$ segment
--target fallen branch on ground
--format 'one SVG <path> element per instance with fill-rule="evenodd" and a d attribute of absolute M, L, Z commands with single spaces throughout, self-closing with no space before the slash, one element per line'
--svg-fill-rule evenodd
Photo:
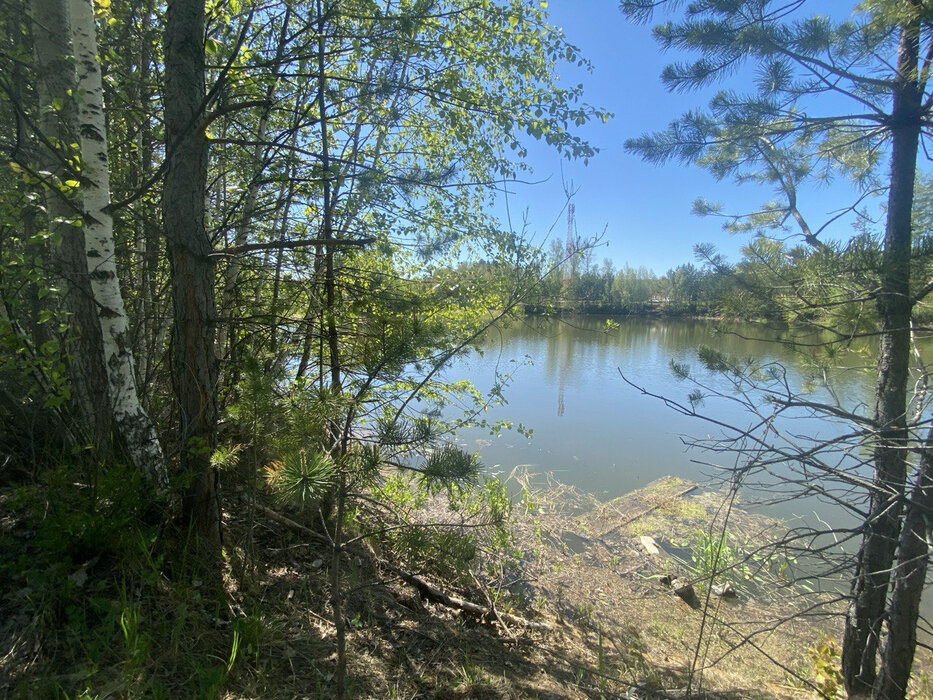
<path fill-rule="evenodd" d="M 253 507 L 269 519 L 275 522 L 326 544 L 330 545 L 331 543 L 326 536 L 281 514 L 274 510 L 256 502 L 252 502 Z M 245 497 L 241 497 L 244 502 L 246 502 Z"/>
<path fill-rule="evenodd" d="M 461 610 L 488 620 L 493 620 L 535 630 L 549 631 L 555 629 L 548 623 L 531 621 L 515 615 L 500 612 L 484 606 L 447 594 L 415 575 L 382 559 L 378 559 L 381 565 L 398 576 L 402 580 L 417 589 L 423 597 L 435 603 Z M 319 540 L 326 540 L 325 537 L 309 528 L 260 504 L 254 503 L 255 508 L 273 521 Z"/>
<path fill-rule="evenodd" d="M 494 620 L 498 619 L 502 622 L 524 627 L 529 629 L 549 631 L 554 629 L 552 625 L 547 623 L 531 621 L 508 613 L 502 613 L 466 600 L 447 594 L 419 577 L 385 561 L 381 561 L 382 565 L 397 575 L 400 579 L 416 588 L 422 596 L 432 602 L 464 611 L 488 620 Z"/>

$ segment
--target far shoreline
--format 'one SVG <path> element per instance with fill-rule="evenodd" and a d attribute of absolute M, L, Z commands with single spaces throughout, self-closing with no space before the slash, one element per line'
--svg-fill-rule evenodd
<path fill-rule="evenodd" d="M 693 321 L 718 321 L 722 322 L 733 321 L 756 323 L 768 323 L 768 319 L 732 319 L 721 315 L 707 314 L 669 309 L 662 307 L 633 307 L 593 306 L 557 308 L 549 306 L 532 304 L 526 304 L 523 309 L 525 316 L 534 317 L 592 316 L 618 318 L 622 319 L 627 318 L 662 319 Z"/>

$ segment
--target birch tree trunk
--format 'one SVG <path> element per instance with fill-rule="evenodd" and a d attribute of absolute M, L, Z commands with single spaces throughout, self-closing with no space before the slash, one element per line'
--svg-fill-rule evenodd
<path fill-rule="evenodd" d="M 70 49 L 69 18 L 65 0 L 31 0 L 32 30 L 40 114 L 38 122 L 43 139 L 37 153 L 40 170 L 50 174 L 43 192 L 49 230 L 59 242 L 51 256 L 51 278 L 60 280 L 64 290 L 64 309 L 70 317 L 72 332 L 65 345 L 73 407 L 80 426 L 81 439 L 105 449 L 111 438 L 112 419 L 110 413 L 99 404 L 108 384 L 102 360 L 101 332 L 90 283 L 82 227 L 72 222 L 77 216 L 77 209 L 63 188 L 63 183 L 74 177 L 67 163 L 71 153 L 67 146 L 75 139 L 76 107 L 73 97 L 76 77 Z"/>
<path fill-rule="evenodd" d="M 132 461 L 150 481 L 165 489 L 168 485 L 167 471 L 155 429 L 140 403 L 136 387 L 128 319 L 120 287 L 116 266 L 112 216 L 107 209 L 110 203 L 110 180 L 101 70 L 98 55 L 93 0 L 67 0 L 76 73 L 77 131 L 80 135 L 81 179 L 80 190 L 83 194 L 84 241 L 87 270 L 101 334 L 103 367 L 106 374 L 110 408 L 116 429 Z"/>

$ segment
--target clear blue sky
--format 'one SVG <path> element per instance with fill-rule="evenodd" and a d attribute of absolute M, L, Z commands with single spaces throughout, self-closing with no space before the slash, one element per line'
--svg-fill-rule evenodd
<path fill-rule="evenodd" d="M 513 227 L 518 228 L 526 209 L 538 243 L 553 224 L 553 235 L 563 240 L 566 234 L 566 217 L 559 212 L 564 200 L 562 178 L 579 190 L 574 198 L 578 231 L 583 235 L 606 231 L 608 246 L 595 250 L 595 261 L 608 256 L 617 265 L 645 266 L 660 274 L 681 263 L 694 262 L 693 245 L 703 242 L 713 243 L 734 262 L 749 236 L 732 236 L 721 230 L 721 221 L 691 215 L 692 202 L 699 197 L 722 203 L 729 212 L 749 211 L 774 196 L 768 189 L 716 181 L 704 170 L 675 163 L 662 167 L 647 164 L 623 150 L 624 139 L 661 129 L 690 108 L 703 108 L 714 89 L 705 93 L 669 94 L 660 83 L 661 68 L 678 57 L 660 51 L 651 36 L 651 26 L 631 24 L 618 9 L 617 0 L 550 0 L 548 7 L 552 23 L 562 28 L 566 36 L 593 64 L 592 74 L 573 67 L 561 68 L 561 80 L 568 85 L 583 82 L 588 102 L 616 113 L 608 124 L 589 124 L 582 132 L 601 152 L 588 164 L 563 160 L 540 145 L 529 150 L 535 180 L 548 180 L 536 185 L 512 185 L 509 206 Z M 830 189 L 800 191 L 800 207 L 813 225 L 828 219 L 828 213 L 853 201 L 852 186 L 840 179 Z"/>

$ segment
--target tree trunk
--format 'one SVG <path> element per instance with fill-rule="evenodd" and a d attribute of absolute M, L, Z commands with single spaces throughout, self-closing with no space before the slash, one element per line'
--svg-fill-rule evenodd
<path fill-rule="evenodd" d="M 38 154 L 40 169 L 51 174 L 43 192 L 49 230 L 59 242 L 52 256 L 53 273 L 50 277 L 62 280 L 64 291 L 64 306 L 73 331 L 65 346 L 73 404 L 83 439 L 105 451 L 110 441 L 112 422 L 110 412 L 101 409 L 102 392 L 108 384 L 102 360 L 102 340 L 88 272 L 83 229 L 72 222 L 79 211 L 60 187 L 64 181 L 75 178 L 67 161 L 72 154 L 67 145 L 75 141 L 76 107 L 74 99 L 75 67 L 71 58 L 68 13 L 65 0 L 31 0 L 32 25 L 39 103 L 39 128 L 44 139 Z"/>
<path fill-rule="evenodd" d="M 139 311 L 136 323 L 136 340 L 134 347 L 137 360 L 137 374 L 141 391 L 145 396 L 147 387 L 151 387 L 154 370 L 163 351 L 163 344 L 159 343 L 160 336 L 164 335 L 165 322 L 159 298 L 159 271 L 161 256 L 161 234 L 157 204 L 144 196 L 134 206 L 136 226 L 136 245 L 139 252 L 138 265 L 138 285 Z M 139 18 L 135 29 L 141 36 L 138 64 L 139 81 L 136 96 L 139 104 L 150 104 L 152 99 L 153 45 L 151 40 L 155 13 L 151 0 L 147 0 L 138 7 Z M 133 191 L 140 191 L 152 178 L 154 171 L 156 141 L 153 132 L 153 115 L 141 114 L 138 122 L 135 153 L 136 166 L 133 181 Z"/>
<path fill-rule="evenodd" d="M 915 173 L 921 123 L 922 92 L 916 78 L 919 50 L 919 23 L 915 18 L 901 29 L 892 114 L 888 124 L 892 134 L 891 174 L 878 306 L 881 330 L 875 410 L 876 442 L 873 455 L 874 477 L 869 516 L 858 557 L 856 575 L 843 639 L 842 662 L 844 682 L 850 697 L 869 697 L 876 679 L 876 660 L 891 571 L 897 546 L 906 476 L 908 435 L 906 416 L 909 371 L 911 303 L 909 286 L 910 276 L 911 224 Z"/>
<path fill-rule="evenodd" d="M 204 0 L 170 0 L 168 4 L 164 43 L 165 67 L 164 109 L 166 136 L 166 171 L 163 200 L 163 221 L 170 263 L 173 300 L 172 372 L 179 419 L 178 443 L 180 472 L 185 484 L 182 502 L 182 521 L 211 557 L 219 554 L 220 536 L 219 506 L 215 473 L 209 461 L 216 442 L 218 364 L 214 351 L 216 316 L 214 294 L 214 264 L 210 255 L 212 247 L 204 225 L 208 148 L 203 126 L 205 93 L 205 70 L 204 47 L 205 15 Z"/>
<path fill-rule="evenodd" d="M 886 700 L 901 700 L 905 697 L 916 646 L 916 631 L 921 599 L 927 571 L 929 550 L 927 521 L 933 514 L 933 430 L 929 430 L 923 452 L 920 471 L 906 507 L 906 514 L 900 537 L 897 566 L 894 575 L 894 586 L 889 608 L 885 642 L 881 657 L 881 670 L 874 686 L 874 697 Z"/>
<path fill-rule="evenodd" d="M 42 209 L 32 196 L 34 187 L 21 179 L 16 185 L 17 195 L 16 200 L 21 211 L 23 240 L 27 242 L 25 248 L 27 263 L 31 269 L 50 272 L 52 268 L 48 244 L 40 233 L 44 229 L 41 217 Z M 43 317 L 50 318 L 54 313 L 49 297 L 41 292 L 47 286 L 35 278 L 28 281 L 24 290 L 24 298 L 28 315 L 24 322 L 26 331 L 34 347 L 41 347 L 46 341 L 53 340 L 48 323 L 43 323 Z M 34 140 L 29 138 L 29 125 L 25 116 L 20 110 L 14 110 L 15 138 L 10 155 L 11 162 L 38 163 Z M 22 106 L 24 110 L 38 105 L 27 105 L 28 101 L 30 78 L 34 78 L 38 70 L 37 61 L 33 72 L 27 72 L 27 65 L 23 62 L 12 62 L 8 84 L 9 96 L 13 104 Z M 22 32 L 21 20 L 17 17 L 8 17 L 0 21 L 8 46 L 17 51 L 32 51 L 35 42 Z"/>
<path fill-rule="evenodd" d="M 324 242 L 324 278 L 325 296 L 324 319 L 329 355 L 329 362 L 331 389 L 336 394 L 341 390 L 341 369 L 339 351 L 339 339 L 336 321 L 336 278 L 334 254 L 335 248 L 332 243 L 334 232 L 333 221 L 335 194 L 331 170 L 328 116 L 326 106 L 327 83 L 326 60 L 326 18 L 331 8 L 326 8 L 322 1 L 318 0 L 318 75 L 319 89 L 318 94 L 319 120 L 321 135 L 322 197 L 322 238 Z"/>
<path fill-rule="evenodd" d="M 280 322 L 280 316 L 279 311 L 282 271 L 284 260 L 284 249 L 280 248 L 276 251 L 271 296 L 269 304 L 272 323 L 269 345 L 273 363 L 277 361 L 278 345 L 278 334 Z M 278 232 L 277 240 L 281 242 L 285 240 L 288 234 L 290 218 L 290 213 L 294 198 L 295 188 L 293 179 L 297 169 L 293 163 L 287 169 L 287 182 L 282 186 L 281 207 L 281 219 L 277 228 Z"/>
<path fill-rule="evenodd" d="M 110 202 L 110 177 L 107 150 L 107 134 L 103 101 L 103 89 L 92 0 L 69 0 L 72 42 L 77 72 L 76 90 L 81 157 L 81 191 L 83 195 L 84 236 L 87 268 L 101 333 L 103 365 L 106 371 L 112 417 L 120 438 L 135 466 L 141 470 L 149 481 L 163 488 L 168 488 L 167 473 L 158 437 L 152 424 L 140 403 L 136 388 L 128 320 L 118 279 L 112 219 L 108 209 Z"/>

